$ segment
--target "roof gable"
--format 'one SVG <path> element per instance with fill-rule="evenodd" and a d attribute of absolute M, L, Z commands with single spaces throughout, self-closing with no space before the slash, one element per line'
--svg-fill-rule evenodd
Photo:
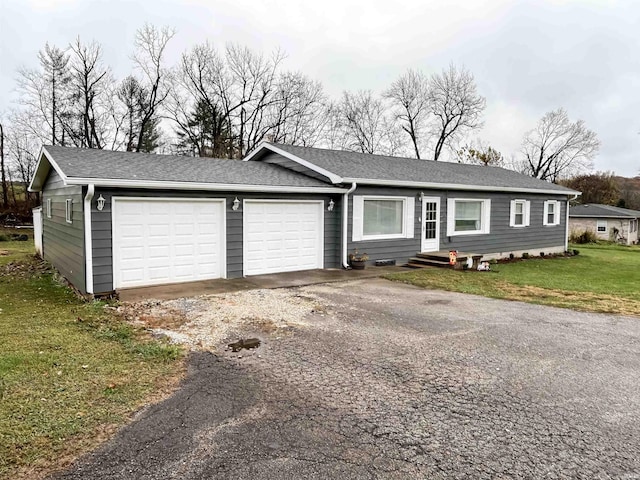
<path fill-rule="evenodd" d="M 237 160 L 165 155 L 52 146 L 45 146 L 42 150 L 36 173 L 29 188 L 35 191 L 41 190 L 50 169 L 54 167 L 66 184 L 94 185 L 138 188 L 233 189 L 243 190 L 256 189 L 264 190 L 275 189 L 295 191 L 326 189 L 336 190 L 336 187 L 320 180 L 287 169 L 277 165 L 257 162 L 249 164 Z"/>

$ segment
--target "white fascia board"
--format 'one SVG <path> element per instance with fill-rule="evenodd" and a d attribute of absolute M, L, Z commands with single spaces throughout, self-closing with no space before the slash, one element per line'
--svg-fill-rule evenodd
<path fill-rule="evenodd" d="M 28 188 L 28 191 L 31 192 L 41 191 L 44 184 L 44 178 L 41 178 L 42 175 L 47 175 L 49 170 L 43 173 L 42 169 L 43 167 L 43 159 L 45 159 L 54 169 L 62 179 L 64 184 L 67 185 L 68 184 L 67 177 L 44 146 L 40 150 L 38 158 L 39 158 L 35 171 L 36 172 L 32 179 Z M 39 188 L 34 188 L 34 184 L 38 180 L 43 181 Z"/>
<path fill-rule="evenodd" d="M 249 161 L 263 149 L 267 149 L 275 153 L 277 153 L 317 173 L 326 177 L 334 184 L 343 183 L 343 179 L 339 176 L 303 159 L 281 149 L 268 143 L 264 143 L 259 145 L 256 149 L 243 159 L 243 161 Z"/>
<path fill-rule="evenodd" d="M 82 185 L 93 184 L 97 187 L 106 187 L 129 188 L 185 190 L 226 191 L 263 192 L 298 193 L 343 193 L 348 190 L 344 188 L 331 187 L 293 186 L 254 185 L 248 184 L 221 184 L 186 182 L 164 181 L 147 181 L 116 179 L 80 178 L 67 178 L 66 183 L 70 185 Z"/>
<path fill-rule="evenodd" d="M 392 186 L 397 187 L 424 188 L 436 189 L 455 190 L 483 191 L 494 192 L 504 192 L 527 193 L 543 194 L 562 195 L 576 195 L 573 191 L 565 192 L 553 190 L 511 187 L 499 187 L 474 185 L 456 184 L 437 183 L 429 182 L 407 182 L 403 181 L 349 178 L 344 178 L 343 182 L 356 182 L 360 185 Z"/>
<path fill-rule="evenodd" d="M 622 216 L 600 215 L 587 215 L 575 214 L 569 213 L 569 217 L 572 218 L 595 218 L 593 219 L 601 218 L 622 219 L 631 219 L 640 218 L 640 217 L 626 216 Z"/>

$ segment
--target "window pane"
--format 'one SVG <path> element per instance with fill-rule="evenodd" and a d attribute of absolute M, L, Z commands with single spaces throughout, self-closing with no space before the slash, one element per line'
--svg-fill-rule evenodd
<path fill-rule="evenodd" d="M 373 235 L 379 235 L 402 234 L 403 204 L 402 200 L 364 200 L 363 234 L 366 236 Z"/>
<path fill-rule="evenodd" d="M 481 221 L 482 201 L 460 202 L 459 200 L 455 205 L 455 231 L 472 231 L 481 229 Z"/>
<path fill-rule="evenodd" d="M 524 223 L 524 217 L 522 213 L 516 213 L 515 215 L 514 222 L 515 220 L 515 225 L 523 225 Z"/>

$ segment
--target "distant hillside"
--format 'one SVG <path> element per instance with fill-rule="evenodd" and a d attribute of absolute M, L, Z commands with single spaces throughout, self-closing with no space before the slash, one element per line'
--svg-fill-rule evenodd
<path fill-rule="evenodd" d="M 626 177 L 614 176 L 615 179 L 618 185 L 620 200 L 618 203 L 619 206 L 631 209 L 640 210 L 640 176 L 630 178 Z"/>

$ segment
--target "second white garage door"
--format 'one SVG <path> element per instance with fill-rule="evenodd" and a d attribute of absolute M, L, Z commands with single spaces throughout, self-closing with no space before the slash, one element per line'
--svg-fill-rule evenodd
<path fill-rule="evenodd" d="M 287 201 L 245 200 L 243 218 L 244 244 L 243 248 L 244 266 L 244 275 L 253 275 L 323 268 L 323 212 L 324 201 Z"/>
<path fill-rule="evenodd" d="M 114 288 L 123 288 L 212 279 L 224 277 L 226 272 L 225 225 L 225 200 L 116 198 L 112 203 Z"/>

